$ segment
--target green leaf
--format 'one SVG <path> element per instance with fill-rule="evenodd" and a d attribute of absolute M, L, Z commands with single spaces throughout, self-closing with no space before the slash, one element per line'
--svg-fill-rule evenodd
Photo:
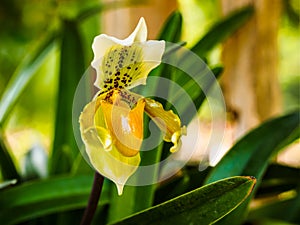
<path fill-rule="evenodd" d="M 55 44 L 56 34 L 52 33 L 49 33 L 41 40 L 35 50 L 29 51 L 28 53 L 15 72 L 9 82 L 0 100 L 0 126 L 4 124 L 15 104 L 22 94 L 26 87 L 41 65 L 43 64 L 46 57 L 53 49 Z"/>
<path fill-rule="evenodd" d="M 199 166 L 197 163 L 197 166 L 185 166 L 182 170 L 181 168 L 181 173 L 174 176 L 168 180 L 162 183 L 157 189 L 155 195 L 155 204 L 158 204 L 171 199 L 202 186 L 206 176 L 211 168 L 210 167 L 206 169 L 203 171 L 199 171 Z"/>
<path fill-rule="evenodd" d="M 182 31 L 182 16 L 180 12 L 176 11 L 170 15 L 164 24 L 164 25 L 158 36 L 158 39 L 164 40 L 167 42 L 175 43 L 180 41 L 180 39 Z M 151 74 L 155 74 L 155 76 L 163 77 L 169 79 L 171 78 L 172 70 L 171 66 L 166 64 L 162 64 Z M 171 54 L 166 52 L 171 52 L 173 51 L 169 49 L 175 49 L 175 51 L 177 47 L 182 47 L 179 45 L 171 45 L 167 44 L 166 47 L 167 49 L 165 54 L 164 57 L 168 56 L 169 57 L 173 56 Z M 156 85 L 155 86 L 158 93 L 162 89 L 167 88 L 166 93 L 168 93 L 168 87 L 165 87 L 158 81 Z M 165 106 L 166 102 L 160 102 Z"/>
<path fill-rule="evenodd" d="M 272 156 L 278 152 L 281 148 L 300 137 L 299 116 L 299 112 L 295 112 L 290 114 L 273 119 L 266 122 L 257 128 L 251 131 L 233 146 L 225 156 L 210 173 L 205 183 L 210 183 L 223 178 L 234 176 L 255 176 L 259 184 Z M 217 223 L 218 224 L 226 224 L 230 222 L 232 224 L 242 224 L 250 198 L 234 211 Z"/>
<path fill-rule="evenodd" d="M 298 186 L 300 185 L 300 169 L 277 164 L 273 164 L 268 167 L 266 172 L 262 179 L 262 182 L 257 191 L 256 196 L 257 197 L 263 197 L 276 196 L 281 193 L 284 192 L 294 189 Z"/>
<path fill-rule="evenodd" d="M 172 77 L 174 82 L 181 87 L 179 88 L 175 86 L 170 88 L 170 95 L 169 102 L 172 102 L 182 121 L 182 124 L 186 125 L 190 122 L 197 112 L 206 98 L 207 98 L 207 94 L 210 90 L 216 83 L 217 79 L 221 74 L 223 67 L 219 66 L 211 69 L 196 55 L 192 53 L 185 49 L 180 49 L 182 50 L 177 51 L 179 57 L 171 63 L 177 65 L 180 69 L 177 69 Z M 189 65 L 193 65 L 192 67 Z"/>
<path fill-rule="evenodd" d="M 220 21 L 215 24 L 197 43 L 191 50 L 197 54 L 198 56 L 203 57 L 207 55 L 209 51 L 210 51 L 219 44 L 240 28 L 240 27 L 246 23 L 253 14 L 254 10 L 253 11 L 253 7 L 246 7 L 239 10 L 235 11 L 231 14 L 227 16 Z"/>
<path fill-rule="evenodd" d="M 299 27 L 300 21 L 300 17 L 299 8 L 298 9 L 297 5 L 299 6 L 299 2 L 297 3 L 291 0 L 285 0 L 287 1 L 283 1 L 283 6 L 284 10 L 283 10 L 286 14 L 288 18 L 292 25 L 293 25 L 297 28 Z"/>
<path fill-rule="evenodd" d="M 254 220 L 252 221 L 251 219 L 250 224 L 261 225 L 296 225 L 298 224 L 292 223 L 291 223 L 284 221 L 280 220 L 268 219 L 264 219 L 260 218 L 259 220 Z"/>
<path fill-rule="evenodd" d="M 263 179 L 266 180 L 278 179 L 282 179 L 286 181 L 286 182 L 291 181 L 300 182 L 299 178 L 300 176 L 300 168 L 290 167 L 286 165 L 275 164 L 271 164 L 268 168 L 265 174 Z"/>
<path fill-rule="evenodd" d="M 64 21 L 64 24 L 62 34 L 60 65 L 59 84 L 57 100 L 56 118 L 55 127 L 55 134 L 52 153 L 50 160 L 50 173 L 53 174 L 61 173 L 70 171 L 74 160 L 79 152 L 79 151 L 74 138 L 72 126 L 72 108 L 73 100 L 76 88 L 85 70 L 84 57 L 84 53 L 82 46 L 81 38 L 78 29 L 77 24 L 71 21 Z"/>
<path fill-rule="evenodd" d="M 82 208 L 86 207 L 92 184 L 93 176 L 77 176 L 73 177 L 67 176 L 62 177 L 54 177 L 50 179 L 26 183 L 12 188 L 0 191 L 0 222 L 7 225 L 14 224 L 29 220 L 43 216 L 64 211 Z M 108 203 L 108 197 L 109 189 L 103 189 L 99 205 L 103 205 Z"/>
<path fill-rule="evenodd" d="M 182 31 L 182 16 L 180 12 L 176 11 L 170 15 L 164 24 L 157 38 L 157 39 L 161 40 L 165 40 L 166 42 L 170 42 L 170 44 L 167 43 L 166 46 L 165 52 L 163 57 L 170 57 L 172 53 L 176 52 L 179 49 L 184 45 L 187 43 L 183 42 L 179 42 L 180 40 L 181 35 Z M 160 66 L 151 72 L 149 76 L 156 76 L 170 78 L 171 74 L 170 73 L 170 66 L 165 64 L 161 64 Z M 178 43 L 173 45 L 172 43 Z M 159 90 L 159 87 L 155 89 Z M 159 81 L 158 84 L 159 86 Z M 143 88 L 146 89 L 148 88 Z"/>
<path fill-rule="evenodd" d="M 295 140 L 300 137 L 299 116 L 299 112 L 295 112 L 290 114 L 267 121 L 257 128 L 251 131 L 236 143 L 225 156 L 210 173 L 206 181 L 208 183 L 232 176 L 239 176 L 244 175 L 249 176 L 253 176 L 260 180 L 267 166 L 272 155 L 279 151 L 281 148 Z"/>
<path fill-rule="evenodd" d="M 111 186 L 112 190 L 112 192 L 110 200 L 110 204 L 108 214 L 108 222 L 113 222 L 132 214 L 136 212 L 135 205 L 138 200 L 136 200 L 136 189 L 140 187 L 126 185 L 124 188 L 123 193 L 120 197 L 117 193 L 117 191 L 115 185 Z"/>
<path fill-rule="evenodd" d="M 282 220 L 290 222 L 295 222 L 299 223 L 300 221 L 300 217 L 299 213 L 300 209 L 300 188 L 296 189 L 298 190 L 291 191 L 290 193 L 285 193 L 286 196 L 290 195 L 293 197 L 285 197 L 285 199 L 282 195 L 280 198 L 276 197 L 273 199 L 273 201 L 258 205 L 258 207 L 252 208 L 249 213 L 248 218 L 250 220 L 258 220 L 262 218 L 265 218 Z"/>
<path fill-rule="evenodd" d="M 212 68 L 211 72 L 215 76 L 206 77 L 205 85 L 203 85 L 202 90 L 199 86 L 199 85 L 191 80 L 186 82 L 183 86 L 183 87 L 186 91 L 188 93 L 192 96 L 193 104 L 194 105 L 185 105 L 184 102 L 180 103 L 177 104 L 180 106 L 185 106 L 185 110 L 184 108 L 181 116 L 182 118 L 182 122 L 183 124 L 187 124 L 192 120 L 195 115 L 191 109 L 191 107 L 195 107 L 198 111 L 199 110 L 201 106 L 207 97 L 208 96 L 206 96 L 209 91 L 217 81 L 217 80 L 220 76 L 223 70 L 223 67 L 219 66 L 219 67 Z M 202 74 L 203 77 L 206 74 Z M 179 97 L 179 101 L 181 101 L 180 99 Z"/>
<path fill-rule="evenodd" d="M 133 225 L 137 224 L 150 225 L 159 225 L 161 224 L 166 225 L 170 224 L 174 225 L 179 224 L 210 224 L 218 220 L 238 206 L 243 201 L 244 201 L 251 192 L 255 183 L 255 179 L 251 177 L 235 177 L 233 178 L 225 179 L 221 181 L 202 187 L 161 204 L 145 210 L 114 224 L 115 225 Z"/>
<path fill-rule="evenodd" d="M 3 136 L 2 130 L 0 129 L 0 169 L 1 174 L 5 181 L 6 180 L 15 179 L 18 181 L 21 179 L 13 160 L 9 153 L 6 143 Z"/>
<path fill-rule="evenodd" d="M 10 180 L 3 182 L 0 183 L 0 190 L 3 189 L 4 189 L 11 186 L 16 184 L 17 182 L 17 180 L 15 179 L 11 180 Z"/>
<path fill-rule="evenodd" d="M 170 56 L 168 55 L 172 54 L 181 48 L 181 47 L 186 45 L 187 43 L 183 41 L 181 41 L 173 45 L 168 45 L 164 46 L 166 47 L 163 57 Z"/>
<path fill-rule="evenodd" d="M 94 5 L 90 8 L 86 9 L 82 11 L 77 15 L 75 19 L 77 22 L 81 22 L 88 18 L 90 18 L 90 17 L 100 13 L 106 8 L 110 8 L 108 7 L 104 4 L 96 4 L 98 5 Z"/>
<path fill-rule="evenodd" d="M 176 43 L 180 41 L 182 30 L 182 16 L 180 12 L 179 11 L 175 11 L 170 15 L 164 24 L 164 25 L 158 36 L 158 39 L 164 40 L 169 42 Z"/>
<path fill-rule="evenodd" d="M 52 33 L 49 33 L 39 42 L 35 50 L 29 52 L 22 62 L 20 64 L 7 85 L 0 100 L 0 129 L 2 128 L 14 106 L 22 94 L 28 84 L 35 74 L 39 67 L 43 64 L 45 60 L 47 55 L 54 49 L 56 34 Z M 0 162 L 1 172 L 5 180 L 6 179 L 14 179 L 20 180 L 20 177 L 15 166 L 12 158 L 10 155 L 1 130 L 0 131 Z"/>

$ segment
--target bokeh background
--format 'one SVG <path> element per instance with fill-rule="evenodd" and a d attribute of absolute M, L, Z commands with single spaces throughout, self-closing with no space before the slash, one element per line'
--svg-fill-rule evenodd
<path fill-rule="evenodd" d="M 82 184 L 84 195 L 79 205 L 68 205 L 62 209 L 66 214 L 59 214 L 60 206 L 55 205 L 48 213 L 46 208 L 39 211 L 36 205 L 37 214 L 30 211 L 30 206 L 25 205 L 20 217 L 8 214 L 15 210 L 15 203 L 35 199 L 33 194 L 10 197 L 12 205 L 8 207 L 0 204 L 0 217 L 9 219 L 14 224 L 30 220 L 30 215 L 38 219 L 29 224 L 73 224 L 74 220 L 79 221 L 88 195 L 93 171 L 81 156 L 75 141 L 72 126 L 72 107 L 74 94 L 78 83 L 93 58 L 91 46 L 94 36 L 104 33 L 122 39 L 132 32 L 140 17 L 144 17 L 148 27 L 148 39 L 156 39 L 163 36 L 189 48 L 204 60 L 218 78 L 226 104 L 225 121 L 220 115 L 220 128 L 222 133 L 225 125 L 225 132 L 221 147 L 223 156 L 239 139 L 268 120 L 297 110 L 299 116 L 300 100 L 300 0 L 213 0 L 209 1 L 193 0 L 64 0 L 1 0 L 0 5 L 0 170 L 0 189 L 19 182 L 21 189 L 33 180 L 38 183 L 44 185 L 41 193 L 50 193 L 45 182 L 49 182 L 53 179 L 66 187 L 74 180 L 80 180 L 77 175 L 88 175 Z M 211 134 L 212 119 L 208 105 L 205 100 L 197 116 L 201 122 L 199 127 L 190 119 L 189 129 L 199 133 L 197 150 L 185 168 L 177 174 L 185 182 L 180 183 L 179 190 L 168 189 L 165 193 L 163 188 L 156 192 L 156 186 L 139 189 L 129 188 L 124 198 L 117 198 L 115 193 L 107 194 L 112 187 L 108 180 L 104 187 L 104 205 L 98 215 L 107 215 L 106 219 L 110 222 L 169 199 L 204 184 L 204 179 L 221 158 L 210 154 L 206 144 L 215 138 Z M 281 147 L 293 142 L 278 154 L 270 156 L 271 167 L 264 167 L 259 177 L 266 171 L 266 182 L 262 182 L 258 192 L 264 198 L 252 202 L 251 207 L 262 206 L 270 200 L 296 200 L 291 207 L 285 207 L 291 216 L 289 221 L 299 222 L 299 192 L 300 146 L 298 137 L 292 135 L 280 144 L 271 141 L 270 129 L 264 144 L 262 136 L 248 145 L 254 148 L 257 140 L 266 149 L 276 143 Z M 254 214 L 256 219 L 265 216 L 276 217 L 285 204 L 281 202 L 277 208 L 258 209 Z M 182 159 L 191 148 L 188 135 L 183 140 Z M 274 128 L 274 134 L 289 134 L 289 129 Z M 139 202 L 137 193 L 150 196 Z M 195 177 L 199 178 L 196 183 L 188 183 Z M 131 208 L 123 204 L 130 200 Z M 199 164 L 202 169 L 209 168 L 200 174 Z M 5 202 L 5 189 L 1 194 Z M 249 224 L 273 224 L 271 223 L 244 223 Z M 191 94 L 194 90 L 185 90 Z M 264 148 L 259 153 L 264 154 Z M 44 220 L 38 217 L 45 216 Z"/>
<path fill-rule="evenodd" d="M 91 0 L 87 1 L 63 0 L 52 1 L 48 0 L 41 1 L 33 0 L 20 1 L 16 0 L 1 0 L 0 21 L 1 26 L 0 37 L 0 94 L 2 95 L 10 80 L 24 58 L 33 52 L 46 35 L 61 26 L 61 18 L 67 21 L 73 19 L 81 12 L 95 5 L 95 12 L 90 12 L 92 16 L 82 17 L 79 28 L 84 47 L 84 65 L 88 66 L 92 59 L 91 45 L 93 37 L 103 32 L 124 39 L 132 30 L 140 17 L 144 16 L 147 21 L 150 39 L 154 39 L 165 21 L 172 11 L 179 9 L 183 16 L 183 33 L 181 39 L 187 42 L 187 46 L 193 46 L 202 35 L 216 22 L 226 14 L 252 2 L 261 12 L 257 15 L 227 41 L 219 45 L 211 51 L 208 57 L 211 64 L 223 64 L 226 71 L 222 74 L 224 91 L 227 104 L 229 123 L 226 138 L 226 148 L 237 138 L 267 118 L 299 108 L 300 57 L 299 24 L 299 1 L 295 0 L 270 1 L 228 1 L 224 0 L 202 1 L 193 0 L 163 1 L 99 1 Z M 48 155 L 51 150 L 54 133 L 58 84 L 60 51 L 59 43 L 54 47 L 37 70 L 2 126 L 5 130 L 5 135 L 15 159 L 18 163 L 31 148 L 43 148 Z M 298 167 L 300 163 L 299 155 L 293 153 L 291 157 L 283 156 L 282 160 L 291 162 Z M 292 152 L 300 151 L 299 147 Z"/>

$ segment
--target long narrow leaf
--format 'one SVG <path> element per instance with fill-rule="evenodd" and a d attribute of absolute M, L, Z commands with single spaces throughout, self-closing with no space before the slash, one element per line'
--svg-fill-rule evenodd
<path fill-rule="evenodd" d="M 193 105 L 185 105 L 184 102 L 180 103 L 176 104 L 180 106 L 180 105 L 185 106 L 185 109 L 183 109 L 182 118 L 184 124 L 188 124 L 192 119 L 195 115 L 191 109 L 191 107 L 195 107 L 198 111 L 201 106 L 207 97 L 207 94 L 212 87 L 217 81 L 217 80 L 220 76 L 223 70 L 223 67 L 216 67 L 211 70 L 213 75 L 215 75 L 208 78 L 207 77 L 206 82 L 205 86 L 203 86 L 202 90 L 197 83 L 193 82 L 191 86 L 189 86 L 189 82 L 188 82 L 182 87 L 188 92 L 192 92 L 192 90 L 194 90 L 194 94 L 193 97 L 192 95 Z M 177 100 L 180 102 L 180 98 Z"/>
<path fill-rule="evenodd" d="M 209 175 L 206 181 L 207 184 L 226 177 L 244 175 L 255 176 L 260 184 L 263 175 L 267 167 L 272 156 L 285 146 L 300 137 L 299 112 L 295 112 L 290 114 L 268 121 L 263 124 L 249 133 L 234 145 L 227 155 L 222 159 Z M 239 224 L 243 221 L 250 198 L 234 211 L 221 220 L 217 224 L 221 225 L 230 223 L 233 224 Z"/>
<path fill-rule="evenodd" d="M 150 225 L 165 225 L 188 224 L 199 224 L 203 225 L 210 224 L 218 220 L 238 206 L 243 201 L 244 201 L 251 192 L 255 183 L 255 179 L 250 177 L 235 177 L 233 178 L 225 179 L 221 181 L 202 187 L 178 197 L 166 202 L 141 212 L 114 224 L 115 225 L 133 225 L 137 224 Z"/>
<path fill-rule="evenodd" d="M 180 12 L 176 11 L 173 13 L 172 13 L 166 21 L 164 25 L 164 26 L 160 32 L 159 36 L 158 34 L 158 39 L 161 39 L 169 42 L 176 43 L 180 41 L 181 36 L 182 20 L 182 16 Z"/>
<path fill-rule="evenodd" d="M 60 66 L 59 83 L 57 102 L 55 132 L 50 168 L 50 172 L 53 174 L 65 172 L 69 172 L 74 159 L 79 152 L 73 135 L 72 124 L 72 108 L 73 100 L 76 88 L 85 70 L 84 61 L 84 52 L 82 48 L 82 44 L 78 28 L 76 23 L 69 21 L 64 21 L 64 25 L 62 37 Z"/>
<path fill-rule="evenodd" d="M 3 176 L 4 180 L 8 180 L 15 179 L 18 181 L 20 181 L 20 176 L 15 165 L 13 160 L 9 153 L 9 151 L 7 148 L 7 146 L 4 140 L 4 139 L 1 129 L 0 132 L 0 161 L 1 175 Z"/>
<path fill-rule="evenodd" d="M 246 175 L 255 177 L 260 179 L 268 164 L 271 156 L 283 147 L 282 144 L 285 143 L 286 145 L 299 138 L 299 112 L 294 112 L 294 113 L 270 120 L 250 132 L 233 146 L 225 156 L 210 173 L 206 181 L 208 183 L 221 179 L 232 176 Z"/>
<path fill-rule="evenodd" d="M 279 198 L 277 201 L 273 201 L 273 202 L 263 204 L 250 210 L 248 217 L 248 219 L 253 220 L 258 220 L 262 218 L 277 219 L 292 222 L 299 224 L 300 220 L 300 213 L 299 215 L 300 207 L 300 188 L 296 191 L 296 196 L 292 197 L 293 198 L 283 199 Z"/>
<path fill-rule="evenodd" d="M 23 63 L 22 61 L 20 65 L 10 80 L 1 98 L 0 103 L 0 125 L 4 124 L 14 106 L 28 84 L 38 69 L 42 64 L 47 56 L 53 48 L 55 43 L 56 34 L 50 33 L 44 38 L 42 40 L 39 44 L 36 50 L 31 52 L 25 57 Z"/>
<path fill-rule="evenodd" d="M 93 176 L 77 176 L 75 177 L 56 177 L 46 180 L 27 183 L 8 189 L 0 191 L 0 218 L 1 224 L 5 224 L 7 225 L 19 223 L 31 219 L 47 215 L 64 211 L 82 208 L 86 206 L 91 188 L 93 179 Z M 103 205 L 108 203 L 108 189 L 103 189 L 102 197 L 99 204 Z"/>
<path fill-rule="evenodd" d="M 271 196 L 276 196 L 281 193 L 287 191 L 293 190 L 294 189 L 298 186 L 300 186 L 300 168 L 296 168 L 285 166 L 286 165 L 273 164 L 268 167 L 266 172 L 262 179 L 262 182 L 256 193 L 256 197 Z"/>
<path fill-rule="evenodd" d="M 10 180 L 3 182 L 0 183 L 0 190 L 3 189 L 4 189 L 16 184 L 17 182 L 17 180 L 15 179 L 11 180 Z"/>
<path fill-rule="evenodd" d="M 28 84 L 44 61 L 46 57 L 51 51 L 54 47 L 56 35 L 52 33 L 50 33 L 40 42 L 36 50 L 28 54 L 18 68 L 9 82 L 0 100 L 0 129 L 6 121 L 9 115 L 13 108 L 25 89 Z M 15 166 L 6 146 L 2 135 L 1 133 L 0 142 L 0 162 L 1 172 L 5 180 L 6 179 L 14 179 L 20 180 L 20 177 Z"/>
<path fill-rule="evenodd" d="M 205 179 L 211 167 L 208 168 L 202 171 L 199 171 L 199 166 L 193 165 L 195 166 L 185 166 L 181 171 L 181 173 L 173 177 L 167 181 L 160 185 L 155 193 L 155 203 L 158 204 L 176 197 L 185 193 L 193 190 L 202 186 Z"/>
<path fill-rule="evenodd" d="M 214 25 L 197 43 L 191 50 L 197 54 L 198 56 L 203 57 L 207 55 L 207 53 L 227 38 L 239 28 L 249 20 L 253 13 L 254 12 L 253 7 L 247 7 L 236 11 L 222 19 L 222 20 Z"/>

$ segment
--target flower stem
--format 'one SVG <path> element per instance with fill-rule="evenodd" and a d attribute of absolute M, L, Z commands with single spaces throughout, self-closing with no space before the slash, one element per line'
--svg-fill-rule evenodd
<path fill-rule="evenodd" d="M 89 199 L 88 204 L 83 215 L 80 225 L 90 225 L 94 216 L 100 197 L 102 189 L 104 178 L 102 175 L 97 172 L 96 172 L 94 176 L 94 179 L 92 188 Z"/>

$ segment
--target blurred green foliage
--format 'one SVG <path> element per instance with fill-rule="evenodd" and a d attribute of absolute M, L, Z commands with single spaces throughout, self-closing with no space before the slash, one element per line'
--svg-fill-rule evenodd
<path fill-rule="evenodd" d="M 109 9 L 111 5 L 101 5 L 97 0 L 81 1 L 37 1 L 27 0 L 22 2 L 5 0 L 0 2 L 0 50 L 0 116 L 0 158 L 1 178 L 3 182 L 0 186 L 0 221 L 6 224 L 77 224 L 86 204 L 92 181 L 92 171 L 81 155 L 74 141 L 71 118 L 74 92 L 80 78 L 92 59 L 91 45 L 93 37 L 97 35 L 100 27 L 98 14 L 103 10 Z M 299 111 L 266 122 L 241 138 L 215 168 L 208 168 L 200 173 L 195 166 L 185 166 L 179 174 L 163 184 L 138 187 L 127 186 L 122 196 L 118 197 L 111 183 L 106 180 L 93 224 L 105 224 L 110 221 L 119 224 L 157 224 L 157 218 L 163 224 L 183 224 L 185 220 L 195 224 L 209 224 L 214 223 L 235 224 L 267 224 L 275 220 L 286 224 L 299 223 L 300 197 L 299 169 L 273 164 L 272 159 L 277 152 L 299 138 Z M 222 19 L 217 16 L 216 1 L 207 2 L 203 4 L 198 1 L 190 1 L 200 11 L 204 11 L 202 19 L 213 18 L 209 25 L 210 29 L 203 28 L 201 21 L 194 23 L 193 27 L 202 26 L 198 37 L 188 37 L 185 22 L 186 13 L 175 12 L 168 18 L 158 38 L 183 45 L 188 38 L 188 47 L 207 61 L 216 78 L 220 76 L 223 67 L 213 65 L 210 55 L 217 46 L 246 22 L 253 12 L 252 8 L 245 8 Z M 45 154 L 45 149 L 28 147 L 24 152 L 32 148 L 25 157 L 25 172 L 21 172 L 19 161 L 14 159 L 14 153 L 20 157 L 7 141 L 7 136 L 15 129 L 28 129 L 29 127 L 37 130 L 45 135 L 48 145 L 35 136 L 35 141 L 47 148 Z M 172 79 L 186 90 L 193 100 L 193 104 L 199 109 L 205 100 L 204 92 L 194 84 L 191 78 L 169 66 L 162 65 L 150 74 Z M 284 76 L 291 71 L 291 79 L 285 78 L 283 83 L 290 102 L 296 105 L 288 109 L 299 108 L 299 93 L 295 84 L 299 76 L 299 70 L 283 70 Z M 162 142 L 155 150 L 148 153 L 143 163 L 155 163 L 167 156 L 169 145 Z M 299 31 L 292 31 L 299 11 L 292 1 L 288 1 L 285 17 L 292 18 L 291 27 L 282 31 L 282 38 L 290 32 L 299 37 Z M 49 164 L 46 174 L 41 173 L 42 169 L 32 158 L 33 153 L 45 156 L 45 164 Z M 185 111 L 184 123 L 190 122 L 194 115 L 190 113 L 189 107 L 178 99 Z M 250 202 L 264 202 L 266 196 L 273 201 L 248 208 Z M 157 178 L 160 169 L 156 167 L 153 171 L 153 180 Z M 255 176 L 258 182 L 253 191 L 255 180 L 247 176 Z M 289 55 L 288 60 L 292 62 L 297 55 Z M 165 108 L 173 108 L 168 103 L 164 102 Z M 209 90 L 214 80 L 204 88 Z M 183 56 L 179 60 L 188 65 Z M 182 6 L 189 1 L 182 0 Z M 168 49 L 172 53 L 177 51 Z M 208 184 L 213 181 L 217 183 Z"/>

